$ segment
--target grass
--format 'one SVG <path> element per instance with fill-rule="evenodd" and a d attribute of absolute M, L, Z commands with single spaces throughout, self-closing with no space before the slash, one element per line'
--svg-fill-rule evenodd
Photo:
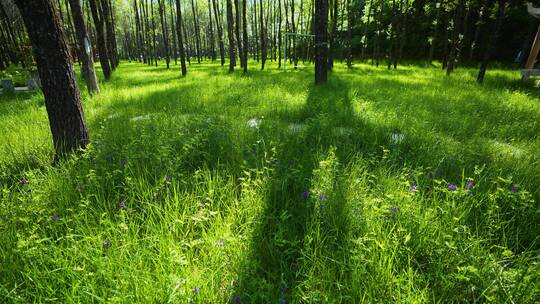
<path fill-rule="evenodd" d="M 502 303 L 531 303 L 540 301 L 540 209 L 540 93 L 518 82 L 518 71 L 491 70 L 483 87 L 475 83 L 475 70 L 463 68 L 448 78 L 439 69 L 410 65 L 391 71 L 358 62 L 352 71 L 338 64 L 325 86 L 314 87 L 312 67 L 282 74 L 272 62 L 266 71 L 251 71 L 249 75 L 231 74 L 216 64 L 191 64 L 186 78 L 179 78 L 179 65 L 170 70 L 123 62 L 110 81 L 102 84 L 102 94 L 91 98 L 83 91 L 84 107 L 92 142 L 86 152 L 52 166 L 53 149 L 41 93 L 0 96 L 0 299 L 13 303 L 41 302 L 170 303 L 373 303 L 491 302 Z"/>

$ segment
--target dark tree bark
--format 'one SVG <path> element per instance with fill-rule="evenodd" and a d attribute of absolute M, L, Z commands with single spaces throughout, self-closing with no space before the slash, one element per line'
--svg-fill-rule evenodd
<path fill-rule="evenodd" d="M 31 1 L 17 0 L 15 2 L 23 18 L 33 47 L 44 94 L 46 107 L 56 153 L 56 160 L 66 154 L 79 148 L 85 148 L 89 140 L 79 93 L 72 63 L 58 16 L 55 13 L 51 0 L 35 0 Z"/>
<path fill-rule="evenodd" d="M 240 35 L 240 29 L 241 25 L 240 21 L 241 13 L 240 13 L 238 0 L 234 0 L 235 12 L 235 24 L 236 22 L 235 30 L 235 34 L 238 52 L 238 56 L 240 61 L 240 66 L 243 67 L 243 65 L 244 59 L 243 61 L 242 41 Z"/>
<path fill-rule="evenodd" d="M 100 5 L 100 0 L 90 0 L 90 5 L 96 31 L 97 39 L 97 43 L 99 56 L 99 60 L 106 80 L 110 79 L 111 73 L 111 68 L 109 63 L 109 59 L 108 52 L 105 35 L 104 26 L 104 19 L 101 17 L 99 12 L 102 10 L 97 7 Z"/>
<path fill-rule="evenodd" d="M 369 8 L 367 18 L 366 24 L 365 22 L 364 27 L 364 33 L 362 47 L 361 54 L 361 58 L 362 60 L 365 59 L 365 54 L 367 47 L 368 43 L 368 29 L 372 13 L 373 7 L 373 0 L 370 0 L 369 4 Z"/>
<path fill-rule="evenodd" d="M 158 65 L 158 58 L 157 47 L 156 30 L 154 14 L 154 11 L 153 0 L 150 0 L 151 19 L 152 29 L 152 35 L 153 51 L 153 55 L 156 68 Z"/>
<path fill-rule="evenodd" d="M 169 46 L 168 33 L 166 21 L 165 5 L 164 0 L 158 0 L 158 3 L 160 15 L 162 30 L 164 49 L 165 53 L 165 57 L 167 69 L 169 69 L 170 65 L 170 57 Z"/>
<path fill-rule="evenodd" d="M 102 14 L 101 16 L 104 20 L 106 32 L 106 36 L 108 55 L 110 62 L 111 69 L 114 71 L 116 68 L 118 62 L 117 58 L 116 49 L 116 44 L 115 33 L 113 24 L 111 16 L 111 9 L 109 5 L 109 0 L 100 0 L 101 4 Z"/>
<path fill-rule="evenodd" d="M 489 15 L 488 11 L 489 11 L 491 4 L 492 0 L 482 0 L 482 3 L 481 8 L 479 12 L 479 18 L 477 23 L 476 24 L 475 30 L 474 39 L 469 50 L 468 58 L 470 62 L 471 61 L 473 60 L 475 52 L 478 48 L 480 43 L 480 34 L 485 26 L 486 20 Z"/>
<path fill-rule="evenodd" d="M 278 10 L 279 14 L 278 21 L 278 69 L 281 68 L 282 54 L 282 5 L 281 7 L 282 0 L 278 0 Z"/>
<path fill-rule="evenodd" d="M 5 46 L 9 51 L 9 57 L 12 63 L 16 64 L 23 61 L 21 52 L 18 44 L 15 37 L 12 22 L 6 12 L 4 6 L 0 1 L 0 18 L 4 20 L 3 25 L 5 27 L 6 39 L 10 43 Z M 10 46 L 11 43 L 11 48 Z"/>
<path fill-rule="evenodd" d="M 92 95 L 100 92 L 94 67 L 92 49 L 92 45 L 89 39 L 85 24 L 80 0 L 69 0 L 74 23 L 76 31 L 79 49 L 79 57 L 82 63 L 82 75 L 85 80 L 89 94 Z"/>
<path fill-rule="evenodd" d="M 216 60 L 215 43 L 213 28 L 212 13 L 212 9 L 211 2 L 212 1 L 208 0 L 208 4 L 209 22 L 209 31 L 210 49 L 210 53 L 211 59 L 212 61 Z"/>
<path fill-rule="evenodd" d="M 297 57 L 296 38 L 296 35 L 294 35 L 291 40 L 292 46 L 291 48 L 293 53 L 291 57 L 294 63 L 294 69 L 297 69 L 298 58 Z M 291 0 L 291 31 L 296 34 L 295 14 L 295 7 L 294 0 Z"/>
<path fill-rule="evenodd" d="M 506 0 L 498 0 L 498 4 L 497 17 L 492 29 L 490 38 L 488 43 L 486 46 L 483 58 L 477 78 L 478 83 L 483 83 L 483 82 L 489 61 L 494 47 L 497 41 L 503 22 L 505 12 L 506 4 Z"/>
<path fill-rule="evenodd" d="M 324 84 L 327 80 L 328 58 L 328 43 L 327 38 L 328 16 L 328 0 L 315 0 L 315 18 L 314 22 L 315 38 L 315 84 Z"/>
<path fill-rule="evenodd" d="M 183 38 L 182 31 L 182 15 L 181 11 L 180 0 L 176 0 L 176 12 L 177 16 L 176 29 L 176 33 L 178 41 L 179 52 L 180 56 L 181 66 L 182 76 L 185 76 L 187 72 L 186 66 L 186 62 Z"/>
<path fill-rule="evenodd" d="M 267 58 L 266 39 L 266 32 L 264 24 L 263 4 L 262 0 L 260 0 L 260 12 L 259 16 L 260 24 L 260 31 L 261 51 L 261 70 L 264 70 L 265 64 Z"/>
<path fill-rule="evenodd" d="M 170 12 L 170 20 L 171 34 L 173 43 L 173 47 L 172 52 L 175 63 L 176 66 L 178 63 L 177 58 L 178 60 L 178 50 L 177 35 L 175 34 L 175 30 L 176 22 L 174 17 L 174 13 L 173 4 L 172 0 L 169 0 L 169 6 L 171 7 Z"/>
<path fill-rule="evenodd" d="M 137 0 L 134 0 L 134 9 L 136 28 L 137 50 L 138 56 L 137 60 L 141 60 L 144 62 L 146 61 L 145 56 L 144 58 L 143 45 L 144 43 L 142 37 L 142 33 L 141 24 L 138 6 L 137 4 Z"/>
<path fill-rule="evenodd" d="M 352 6 L 352 0 L 346 0 L 347 2 L 347 16 L 348 20 L 347 31 L 347 66 L 349 69 L 352 68 L 352 25 L 354 21 L 354 18 Z"/>
<path fill-rule="evenodd" d="M 249 0 L 243 0 L 242 3 L 242 15 L 243 35 L 243 57 L 242 55 L 244 73 L 247 73 L 248 69 L 248 49 L 249 47 L 248 42 L 247 21 L 247 1 Z"/>
<path fill-rule="evenodd" d="M 438 5 L 436 17 L 436 22 L 430 47 L 427 61 L 428 65 L 432 65 L 432 62 L 434 57 L 434 53 L 435 47 L 438 42 L 438 34 L 440 29 L 441 17 L 441 13 L 443 9 L 444 5 L 444 0 L 440 0 L 440 2 L 438 2 Z"/>
<path fill-rule="evenodd" d="M 329 57 L 328 62 L 329 70 L 332 70 L 334 65 L 334 57 L 336 50 L 336 41 L 335 37 L 337 33 L 337 29 L 338 7 L 338 0 L 332 0 L 333 8 L 331 16 L 331 28 L 329 46 L 330 50 L 329 51 Z"/>
<path fill-rule="evenodd" d="M 196 43 L 196 54 L 198 63 L 202 62 L 201 61 L 201 49 L 200 32 L 199 25 L 198 16 L 194 0 L 191 0 L 192 9 L 194 21 L 194 27 Z"/>
<path fill-rule="evenodd" d="M 221 66 L 223 66 L 225 62 L 225 54 L 224 47 L 223 34 L 222 19 L 220 10 L 216 0 L 213 0 L 214 15 L 216 16 L 216 25 L 218 36 L 219 47 L 221 63 Z"/>
<path fill-rule="evenodd" d="M 446 74 L 449 75 L 453 72 L 456 62 L 459 57 L 460 39 L 461 28 L 463 16 L 463 12 L 464 0 L 458 0 L 457 7 L 456 5 L 455 12 L 454 25 L 452 39 L 452 43 L 448 59 L 447 71 Z"/>
<path fill-rule="evenodd" d="M 227 0 L 226 2 L 227 16 L 227 25 L 229 45 L 229 57 L 230 61 L 229 66 L 229 72 L 233 72 L 234 71 L 235 61 L 235 45 L 233 29 L 233 24 L 232 5 L 231 0 Z"/>
<path fill-rule="evenodd" d="M 255 45 L 256 47 L 254 55 L 255 55 L 255 59 L 259 62 L 259 42 L 257 18 L 257 1 L 253 0 L 252 11 L 252 19 L 253 17 L 252 23 L 253 37 L 254 35 Z"/>

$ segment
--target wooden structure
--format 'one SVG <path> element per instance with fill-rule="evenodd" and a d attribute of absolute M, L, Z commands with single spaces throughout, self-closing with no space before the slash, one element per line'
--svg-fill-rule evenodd
<path fill-rule="evenodd" d="M 536 34 L 533 45 L 530 52 L 529 56 L 524 69 L 521 72 L 523 80 L 527 80 L 530 76 L 540 76 L 540 69 L 534 69 L 534 65 L 536 61 L 538 54 L 540 50 L 540 25 Z M 540 18 L 540 8 L 535 8 L 531 3 L 527 3 L 527 10 L 530 15 L 536 18 Z"/>

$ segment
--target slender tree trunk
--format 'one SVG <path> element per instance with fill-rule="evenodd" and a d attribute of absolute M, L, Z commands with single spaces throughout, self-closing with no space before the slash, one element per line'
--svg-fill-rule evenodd
<path fill-rule="evenodd" d="M 6 12 L 4 6 L 0 1 L 0 18 L 4 18 L 4 25 L 6 29 L 6 35 L 11 44 L 11 49 L 8 45 L 7 48 L 11 50 L 9 56 L 12 63 L 16 64 L 23 61 L 22 57 L 22 53 L 17 42 L 15 38 L 14 31 L 11 20 Z"/>
<path fill-rule="evenodd" d="M 498 6 L 497 15 L 491 34 L 488 44 L 486 46 L 483 58 L 477 78 L 478 83 L 483 83 L 488 64 L 493 50 L 497 41 L 503 22 L 506 6 L 506 0 L 498 0 Z"/>
<path fill-rule="evenodd" d="M 153 53 L 154 61 L 156 68 L 158 65 L 158 56 L 157 47 L 156 30 L 154 13 L 154 9 L 153 0 L 150 0 L 151 19 L 152 29 Z"/>
<path fill-rule="evenodd" d="M 176 0 L 176 12 L 177 16 L 176 29 L 176 33 L 178 41 L 178 45 L 179 49 L 181 65 L 182 76 L 185 76 L 187 72 L 186 67 L 184 45 L 183 41 L 182 28 L 182 16 L 181 9 L 180 0 Z"/>
<path fill-rule="evenodd" d="M 450 52 L 449 57 L 447 69 L 447 75 L 449 75 L 453 72 L 456 62 L 459 57 L 460 40 L 461 28 L 463 16 L 463 12 L 464 0 L 459 0 L 456 7 L 455 11 L 455 15 L 453 33 L 452 43 Z"/>
<path fill-rule="evenodd" d="M 135 19 L 136 29 L 137 49 L 137 60 L 141 60 L 145 61 L 144 56 L 144 52 L 142 51 L 143 45 L 142 34 L 140 18 L 139 11 L 137 3 L 137 0 L 134 0 L 133 9 L 134 9 Z"/>
<path fill-rule="evenodd" d="M 278 0 L 278 11 L 279 15 L 278 20 L 278 69 L 282 68 L 281 67 L 282 57 L 282 13 L 282 8 L 281 4 L 283 0 Z"/>
<path fill-rule="evenodd" d="M 89 139 L 80 98 L 80 93 L 76 82 L 74 70 L 60 22 L 54 10 L 51 0 L 35 0 L 31 1 L 17 0 L 15 2 L 24 20 L 34 51 L 42 86 L 57 159 L 79 148 L 85 148 L 88 143 Z"/>
<path fill-rule="evenodd" d="M 229 57 L 230 61 L 229 66 L 229 72 L 233 72 L 234 71 L 235 61 L 236 60 L 235 55 L 235 49 L 234 32 L 233 28 L 234 26 L 231 0 L 226 0 L 227 18 L 227 29 L 229 44 Z"/>
<path fill-rule="evenodd" d="M 264 70 L 265 64 L 267 58 L 266 37 L 266 31 L 264 21 L 263 7 L 263 3 L 262 0 L 260 0 L 259 5 L 260 3 L 260 11 L 259 16 L 260 26 L 261 56 L 261 70 Z"/>
<path fill-rule="evenodd" d="M 338 0 L 332 0 L 333 9 L 331 21 L 330 44 L 329 58 L 328 63 L 329 70 L 332 70 L 334 65 L 334 57 L 336 50 L 336 41 L 335 37 L 337 33 L 337 29 L 338 7 Z"/>
<path fill-rule="evenodd" d="M 349 69 L 352 68 L 352 26 L 354 22 L 354 18 L 352 6 L 352 0 L 346 0 L 347 6 L 347 16 L 348 20 L 347 31 L 347 66 Z"/>
<path fill-rule="evenodd" d="M 247 1 L 249 0 L 243 0 L 242 3 L 242 20 L 243 32 L 242 30 L 243 38 L 243 57 L 242 55 L 244 73 L 247 73 L 248 69 L 248 47 L 249 49 L 248 41 L 247 20 Z"/>
<path fill-rule="evenodd" d="M 438 42 L 438 34 L 440 29 L 441 17 L 441 11 L 443 10 L 444 4 L 444 0 L 441 0 L 441 1 L 437 3 L 438 5 L 436 17 L 436 22 L 430 47 L 427 61 L 428 65 L 432 65 L 434 54 L 435 47 Z"/>
<path fill-rule="evenodd" d="M 216 0 L 213 0 L 214 15 L 216 16 L 216 25 L 218 36 L 219 47 L 220 53 L 221 65 L 222 67 L 225 63 L 225 52 L 224 47 L 223 34 L 222 19 L 220 10 Z"/>
<path fill-rule="evenodd" d="M 164 49 L 165 53 L 165 57 L 167 69 L 169 69 L 170 65 L 170 58 L 169 47 L 168 34 L 166 21 L 165 6 L 164 0 L 158 0 L 158 3 L 160 15 L 162 30 Z"/>
<path fill-rule="evenodd" d="M 97 37 L 97 43 L 99 55 L 99 60 L 106 80 L 110 79 L 111 73 L 111 68 L 109 63 L 109 59 L 108 52 L 105 35 L 104 26 L 104 19 L 100 15 L 99 11 L 102 11 L 97 7 L 100 2 L 96 2 L 99 0 L 90 0 L 90 5 L 96 31 Z"/>
<path fill-rule="evenodd" d="M 324 84 L 327 80 L 328 58 L 328 43 L 327 39 L 328 17 L 328 0 L 315 0 L 315 23 L 314 27 L 315 31 L 315 51 L 316 55 L 315 60 L 315 84 Z"/>
<path fill-rule="evenodd" d="M 196 44 L 195 43 L 196 49 L 196 54 L 198 63 L 202 62 L 201 61 L 201 49 L 200 32 L 198 18 L 198 16 L 194 0 L 191 0 L 192 9 L 194 21 L 194 25 Z"/>
<path fill-rule="evenodd" d="M 477 23 L 476 23 L 474 39 L 469 50 L 468 58 L 470 62 L 474 59 L 474 55 L 480 43 L 480 34 L 482 31 L 485 25 L 487 17 L 489 17 L 489 13 L 488 12 L 491 5 L 491 0 L 482 0 L 482 3 L 481 8 L 479 12 L 479 18 Z"/>
<path fill-rule="evenodd" d="M 256 45 L 255 57 L 258 63 L 259 61 L 259 35 L 257 17 L 257 1 L 255 0 L 253 0 L 252 11 L 252 15 L 254 19 L 254 20 L 252 23 L 254 29 L 253 30 L 253 34 Z"/>
<path fill-rule="evenodd" d="M 208 0 L 208 4 L 209 22 L 209 32 L 210 48 L 210 52 L 211 60 L 214 61 L 216 60 L 215 43 L 213 28 L 212 13 L 212 9 L 211 2 L 212 1 Z"/>
<path fill-rule="evenodd" d="M 172 52 L 174 60 L 176 66 L 178 63 L 178 47 L 176 29 L 176 23 L 177 23 L 175 19 L 174 12 L 173 0 L 169 0 L 169 6 L 171 7 L 170 12 L 170 21 L 171 35 L 173 43 L 173 48 Z"/>
<path fill-rule="evenodd" d="M 373 0 L 370 0 L 369 4 L 369 8 L 367 18 L 366 24 L 365 22 L 364 27 L 364 33 L 362 45 L 361 58 L 363 61 L 365 58 L 365 54 L 368 44 L 368 29 L 370 22 L 371 17 L 373 9 Z"/>
<path fill-rule="evenodd" d="M 243 61 L 242 57 L 243 55 L 242 46 L 242 42 L 240 34 L 241 23 L 240 22 L 241 15 L 238 0 L 234 0 L 235 13 L 235 26 L 234 28 L 237 47 L 239 60 L 240 62 L 240 66 L 243 67 Z"/>
<path fill-rule="evenodd" d="M 69 0 L 78 41 L 79 51 L 79 56 L 82 63 L 82 75 L 85 80 L 89 94 L 92 95 L 100 91 L 94 67 L 92 49 L 92 45 L 89 39 L 84 21 L 80 0 Z"/>
<path fill-rule="evenodd" d="M 111 15 L 111 11 L 108 0 L 99 0 L 101 3 L 101 17 L 104 21 L 106 33 L 106 40 L 107 46 L 108 56 L 110 63 L 111 69 L 114 71 L 116 68 L 117 58 L 116 60 L 117 55 L 115 53 L 115 41 L 114 28 L 112 22 Z"/>

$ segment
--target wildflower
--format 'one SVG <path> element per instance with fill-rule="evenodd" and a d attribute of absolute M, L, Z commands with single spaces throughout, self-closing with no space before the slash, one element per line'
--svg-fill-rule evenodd
<path fill-rule="evenodd" d="M 448 186 L 448 190 L 450 191 L 454 191 L 458 189 L 457 188 L 454 184 L 449 184 Z"/>
<path fill-rule="evenodd" d="M 194 287 L 193 290 L 194 293 L 199 293 L 200 291 L 200 287 Z"/>
<path fill-rule="evenodd" d="M 328 199 L 328 196 L 325 194 L 320 194 L 319 196 L 319 200 L 322 201 L 324 201 Z"/>
<path fill-rule="evenodd" d="M 127 202 L 125 201 L 127 200 L 123 200 L 118 203 L 118 208 L 121 209 L 125 207 L 126 207 Z"/>
<path fill-rule="evenodd" d="M 310 193 L 309 189 L 305 190 L 303 193 L 303 197 L 304 199 L 308 199 L 310 195 Z"/>
<path fill-rule="evenodd" d="M 288 303 L 287 302 L 286 297 L 286 291 L 288 287 L 287 285 L 284 285 L 282 289 L 282 293 L 281 302 L 279 303 L 284 304 Z"/>
<path fill-rule="evenodd" d="M 236 295 L 235 298 L 235 304 L 241 304 L 241 300 L 239 295 Z"/>
<path fill-rule="evenodd" d="M 513 185 L 511 188 L 511 192 L 516 193 L 518 192 L 518 186 L 517 185 Z"/>
<path fill-rule="evenodd" d="M 61 219 L 60 218 L 58 215 L 54 215 L 51 217 L 53 221 L 57 221 Z"/>
<path fill-rule="evenodd" d="M 409 187 L 409 191 L 412 192 L 418 192 L 417 186 L 416 185 L 412 185 Z"/>
<path fill-rule="evenodd" d="M 102 246 L 103 244 L 104 249 L 108 249 L 111 245 L 111 241 L 107 239 L 107 240 L 102 241 Z"/>
<path fill-rule="evenodd" d="M 27 184 L 28 182 L 26 178 L 22 178 L 21 183 L 23 185 Z"/>
<path fill-rule="evenodd" d="M 166 181 L 171 181 L 172 180 L 172 176 L 170 175 L 166 175 Z"/>
<path fill-rule="evenodd" d="M 324 204 L 320 204 L 320 208 L 321 210 L 325 208 L 325 205 Z"/>
<path fill-rule="evenodd" d="M 219 238 L 216 242 L 216 244 L 222 247 L 222 248 L 226 247 L 224 245 L 224 242 L 220 239 Z"/>
<path fill-rule="evenodd" d="M 471 181 L 468 181 L 465 186 L 465 189 L 468 190 L 472 189 L 474 185 L 475 184 Z"/>
<path fill-rule="evenodd" d="M 257 149 L 254 147 L 252 150 L 252 154 L 255 158 L 257 154 Z"/>
<path fill-rule="evenodd" d="M 356 215 L 358 215 L 358 208 L 355 207 L 353 210 L 353 213 Z"/>
<path fill-rule="evenodd" d="M 394 206 L 391 210 L 392 214 L 392 220 L 395 221 L 396 221 L 397 217 L 396 219 L 396 214 L 399 210 L 399 208 L 395 207 Z"/>

